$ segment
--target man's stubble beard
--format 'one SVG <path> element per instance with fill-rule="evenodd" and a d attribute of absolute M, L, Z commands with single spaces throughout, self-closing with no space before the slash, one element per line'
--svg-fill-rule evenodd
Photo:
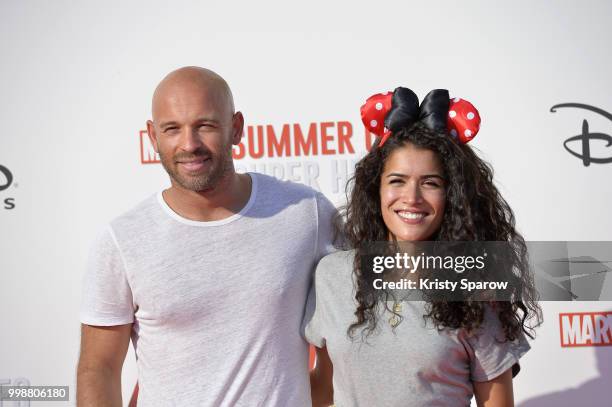
<path fill-rule="evenodd" d="M 214 156 L 210 156 L 212 161 L 212 165 L 209 170 L 201 174 L 194 176 L 185 176 L 180 173 L 174 156 L 169 158 L 160 152 L 159 154 L 162 165 L 173 181 L 185 189 L 197 192 L 208 190 L 215 188 L 219 182 L 227 175 L 233 172 L 233 162 L 231 156 L 231 143 L 224 153 Z"/>

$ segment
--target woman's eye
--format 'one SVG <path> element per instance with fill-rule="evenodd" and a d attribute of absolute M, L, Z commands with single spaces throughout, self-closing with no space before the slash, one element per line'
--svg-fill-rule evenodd
<path fill-rule="evenodd" d="M 391 184 L 396 184 L 403 183 L 403 180 L 399 179 L 393 179 L 388 182 Z"/>
<path fill-rule="evenodd" d="M 426 181 L 424 184 L 427 186 L 437 188 L 441 187 L 441 184 L 439 182 L 433 181 Z"/>

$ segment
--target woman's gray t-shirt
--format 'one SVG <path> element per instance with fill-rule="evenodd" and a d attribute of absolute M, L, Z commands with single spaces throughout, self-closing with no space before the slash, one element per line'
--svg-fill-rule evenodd
<path fill-rule="evenodd" d="M 393 331 L 388 321 L 392 314 L 382 309 L 376 331 L 363 341 L 358 330 L 353 340 L 347 336 L 347 329 L 355 320 L 356 302 L 352 269 L 354 256 L 354 251 L 332 253 L 323 258 L 316 269 L 315 282 L 309 296 L 305 318 L 305 337 L 312 344 L 318 347 L 326 346 L 333 365 L 334 402 L 337 407 L 380 406 L 392 407 L 397 406 L 469 406 L 473 393 L 473 382 L 492 380 L 510 368 L 518 372 L 518 359 L 531 348 L 524 336 L 513 342 L 505 341 L 500 321 L 490 307 L 486 308 L 485 317 L 481 328 L 471 336 L 461 329 L 438 331 L 429 320 L 424 321 L 425 305 L 423 301 L 402 301 L 402 321 Z"/>

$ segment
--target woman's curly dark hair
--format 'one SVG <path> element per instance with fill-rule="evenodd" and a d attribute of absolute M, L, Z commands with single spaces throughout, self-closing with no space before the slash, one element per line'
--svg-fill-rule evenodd
<path fill-rule="evenodd" d="M 433 151 L 439 158 L 445 177 L 446 202 L 443 219 L 439 230 L 428 240 L 447 241 L 503 241 L 509 243 L 516 275 L 511 276 L 512 301 L 498 301 L 493 304 L 505 333 L 506 340 L 514 340 L 523 332 L 533 339 L 534 328 L 541 324 L 542 316 L 533 282 L 528 275 L 527 247 L 524 240 L 515 228 L 515 220 L 512 210 L 494 185 L 492 167 L 476 155 L 472 148 L 455 140 L 444 132 L 432 130 L 419 120 L 410 127 L 395 131 L 381 148 L 376 144 L 368 154 L 357 163 L 354 174 L 347 186 L 347 203 L 341 214 L 344 222 L 336 224 L 348 247 L 356 250 L 354 261 L 354 272 L 356 276 L 356 298 L 358 305 L 355 314 L 357 320 L 348 328 L 348 335 L 353 336 L 357 328 L 362 328 L 362 335 L 367 336 L 376 329 L 379 305 L 386 302 L 381 298 L 380 290 L 375 290 L 372 284 L 373 275 L 361 271 L 360 262 L 363 252 L 362 243 L 388 241 L 389 232 L 383 220 L 380 204 L 380 185 L 385 163 L 393 151 L 410 143 L 415 146 Z M 465 329 L 470 332 L 479 327 L 483 320 L 485 303 L 481 301 L 463 301 L 432 300 L 427 302 L 425 318 L 431 319 L 437 328 Z"/>

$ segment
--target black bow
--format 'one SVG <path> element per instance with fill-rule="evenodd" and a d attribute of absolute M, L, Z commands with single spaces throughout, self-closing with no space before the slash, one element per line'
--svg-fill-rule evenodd
<path fill-rule="evenodd" d="M 417 121 L 421 122 L 434 131 L 443 132 L 447 132 L 447 119 L 450 101 L 448 89 L 434 89 L 427 94 L 419 107 L 418 97 L 410 88 L 399 87 L 394 90 L 392 98 L 392 106 L 385 118 L 385 125 L 392 133 L 409 127 Z"/>

